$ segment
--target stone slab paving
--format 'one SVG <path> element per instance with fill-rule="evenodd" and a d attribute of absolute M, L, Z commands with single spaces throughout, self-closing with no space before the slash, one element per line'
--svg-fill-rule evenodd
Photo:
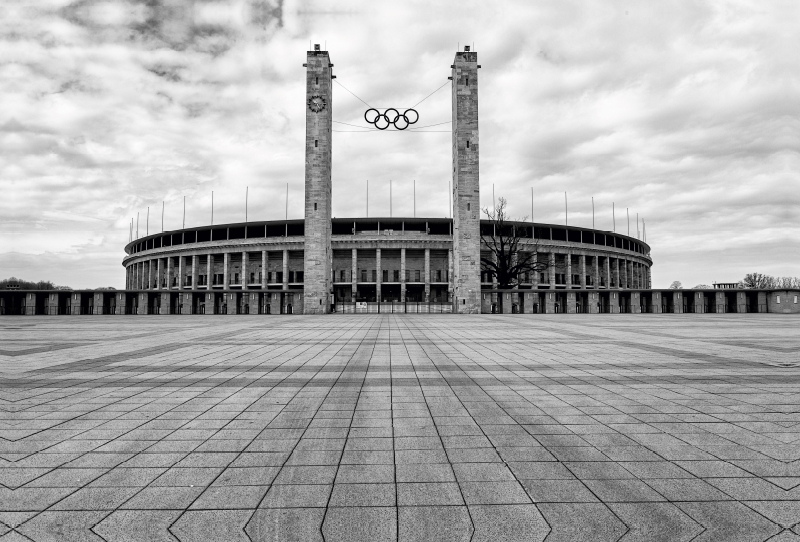
<path fill-rule="evenodd" d="M 800 541 L 800 320 L 797 316 L 761 315 L 525 315 L 503 316 L 405 315 L 290 316 L 0 317 L 0 541 L 396 541 Z"/>

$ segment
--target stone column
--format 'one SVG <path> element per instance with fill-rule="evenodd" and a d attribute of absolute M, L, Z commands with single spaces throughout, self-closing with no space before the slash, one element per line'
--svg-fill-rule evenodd
<path fill-rule="evenodd" d="M 213 282 L 213 264 L 214 254 L 207 254 L 207 263 L 206 286 L 207 290 L 211 289 Z M 206 313 L 210 312 L 209 311 L 209 306 L 207 301 L 206 304 Z M 212 307 L 213 305 L 213 296 L 212 298 Z M 211 312 L 213 315 L 213 310 Z"/>
<path fill-rule="evenodd" d="M 620 272 L 619 258 L 615 258 L 614 275 L 614 282 L 617 288 L 621 288 L 620 277 L 621 277 Z"/>
<path fill-rule="evenodd" d="M 261 255 L 262 257 L 262 262 L 261 267 L 262 265 L 261 277 L 260 281 L 262 290 L 267 290 L 268 265 L 268 252 L 265 250 L 263 250 Z"/>
<path fill-rule="evenodd" d="M 631 313 L 641 313 L 641 301 L 640 292 L 631 292 Z"/>
<path fill-rule="evenodd" d="M 606 285 L 606 289 L 610 289 L 611 287 L 611 277 L 610 260 L 608 256 L 606 256 L 605 259 L 605 267 Z"/>
<path fill-rule="evenodd" d="M 586 282 L 586 257 L 584 253 L 579 256 L 580 274 L 580 285 L 581 289 L 586 289 L 587 285 Z"/>
<path fill-rule="evenodd" d="M 424 254 L 424 301 L 430 301 L 430 249 L 426 248 Z"/>
<path fill-rule="evenodd" d="M 533 275 L 531 283 L 532 283 L 532 289 L 537 289 L 539 284 L 539 271 L 535 270 L 537 266 L 538 262 L 538 252 L 535 252 L 532 257 L 532 264 L 534 268 Z"/>
<path fill-rule="evenodd" d="M 159 291 L 162 287 L 162 258 L 157 258 L 156 262 L 157 262 L 156 280 L 156 284 L 155 289 Z"/>
<path fill-rule="evenodd" d="M 599 256 L 594 255 L 593 258 L 593 265 L 594 287 L 595 289 L 599 289 L 600 285 L 600 275 L 599 260 Z"/>
<path fill-rule="evenodd" d="M 282 271 L 283 275 L 282 286 L 283 290 L 288 290 L 289 278 L 289 258 L 288 249 L 284 249 L 283 252 Z"/>
<path fill-rule="evenodd" d="M 184 270 L 184 261 L 185 257 L 181 255 L 178 260 L 178 278 L 177 285 L 179 290 L 182 290 L 185 282 L 184 275 L 185 271 Z"/>
<path fill-rule="evenodd" d="M 567 289 L 571 289 L 572 285 L 572 254 L 568 252 L 565 256 L 566 264 L 566 281 L 565 281 Z"/>
<path fill-rule="evenodd" d="M 214 304 L 215 302 L 214 297 L 214 293 L 208 291 L 205 295 L 205 315 L 213 315 L 215 308 Z M 209 289 L 211 284 L 210 279 L 209 280 Z"/>
<path fill-rule="evenodd" d="M 172 257 L 167 257 L 166 264 L 166 286 L 168 290 L 172 290 L 172 281 L 174 274 L 174 262 Z"/>
<path fill-rule="evenodd" d="M 677 291 L 672 293 L 673 301 L 673 313 L 683 313 L 683 308 L 682 293 Z"/>
<path fill-rule="evenodd" d="M 242 268 L 242 281 L 241 285 L 243 291 L 248 289 L 249 275 L 249 255 L 247 251 L 242 251 L 242 262 L 241 266 Z"/>
<path fill-rule="evenodd" d="M 611 292 L 609 295 L 609 301 L 610 313 L 620 313 L 620 305 L 619 292 Z"/>
<path fill-rule="evenodd" d="M 382 299 L 382 276 L 381 253 L 381 249 L 377 247 L 376 252 L 376 284 L 375 282 L 376 290 L 376 301 L 381 303 Z"/>
<path fill-rule="evenodd" d="M 648 288 L 648 289 L 652 288 L 651 275 L 651 270 L 649 266 L 647 266 L 646 269 L 646 288 Z"/>
<path fill-rule="evenodd" d="M 453 301 L 454 283 L 455 280 L 454 275 L 454 263 L 453 252 L 451 248 L 448 252 L 448 294 L 450 298 L 450 301 Z M 478 297 L 480 301 L 480 294 Z"/>
<path fill-rule="evenodd" d="M 227 290 L 230 284 L 229 279 L 230 256 L 228 252 L 223 253 L 223 289 Z"/>
<path fill-rule="evenodd" d="M 191 271 L 191 287 L 193 290 L 197 288 L 198 276 L 198 258 L 197 254 L 192 256 Z"/>
<path fill-rule="evenodd" d="M 555 292 L 552 291 L 544 293 L 544 313 L 551 314 L 555 312 Z"/>
<path fill-rule="evenodd" d="M 351 292 L 353 302 L 357 299 L 357 293 L 358 273 L 357 254 L 358 250 L 355 248 L 353 248 L 351 254 Z"/>
<path fill-rule="evenodd" d="M 400 301 L 405 303 L 406 299 L 406 249 L 401 247 L 400 258 L 400 289 Z"/>
<path fill-rule="evenodd" d="M 550 289 L 555 289 L 555 253 L 551 252 L 548 254 L 549 260 L 549 267 L 548 271 L 549 285 Z M 552 302 L 555 303 L 555 301 Z"/>
<path fill-rule="evenodd" d="M 564 312 L 568 314 L 576 314 L 576 293 L 573 291 L 568 291 L 566 297 L 566 305 Z"/>
<path fill-rule="evenodd" d="M 148 260 L 148 274 L 147 272 L 148 282 L 147 289 L 152 289 L 153 287 L 153 282 L 152 278 L 153 272 L 153 260 Z"/>
<path fill-rule="evenodd" d="M 622 288 L 627 288 L 628 283 L 627 276 L 627 261 L 623 259 L 622 261 L 621 270 L 622 271 L 620 279 L 620 283 L 619 287 Z"/>

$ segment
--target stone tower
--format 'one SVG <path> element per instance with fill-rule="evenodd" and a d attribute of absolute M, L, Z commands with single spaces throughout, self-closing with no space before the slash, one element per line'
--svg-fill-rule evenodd
<path fill-rule="evenodd" d="M 457 52 L 452 67 L 452 96 L 453 192 L 452 196 L 453 222 L 454 310 L 461 313 L 480 313 L 480 204 L 479 181 L 479 155 L 477 54 L 466 45 L 463 52 Z"/>
<path fill-rule="evenodd" d="M 332 258 L 331 241 L 332 155 L 331 151 L 332 121 L 332 65 L 327 51 L 321 51 L 319 45 L 315 45 L 314 50 L 307 53 L 306 92 L 305 213 L 305 227 L 303 313 L 308 314 L 322 314 L 330 312 L 331 294 L 331 266 Z"/>

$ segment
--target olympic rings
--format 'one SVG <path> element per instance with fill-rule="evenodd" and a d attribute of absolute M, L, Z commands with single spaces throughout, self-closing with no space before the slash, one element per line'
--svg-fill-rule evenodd
<path fill-rule="evenodd" d="M 386 130 L 391 124 L 398 130 L 405 130 L 409 126 L 416 123 L 419 119 L 419 115 L 417 111 L 413 109 L 406 109 L 401 115 L 396 108 L 388 108 L 382 114 L 376 108 L 369 108 L 364 115 L 365 121 L 373 125 L 380 130 Z M 413 121 L 408 117 L 409 113 L 413 113 Z M 370 119 L 370 112 L 374 112 L 374 116 Z"/>

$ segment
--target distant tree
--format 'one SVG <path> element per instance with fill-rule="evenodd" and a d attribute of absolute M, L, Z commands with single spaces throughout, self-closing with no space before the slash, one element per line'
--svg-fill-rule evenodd
<path fill-rule="evenodd" d="M 683 287 L 681 282 L 679 281 L 675 281 L 668 287 L 671 289 L 680 289 Z"/>
<path fill-rule="evenodd" d="M 711 289 L 712 287 L 712 286 L 705 284 L 698 284 L 692 289 Z"/>
<path fill-rule="evenodd" d="M 52 290 L 57 289 L 56 285 L 50 281 L 27 281 L 11 277 L 12 278 L 0 280 L 0 290 L 10 289 L 9 287 L 25 290 Z"/>
<path fill-rule="evenodd" d="M 787 289 L 800 288 L 800 277 L 775 277 L 773 287 L 776 288 L 782 288 Z"/>
<path fill-rule="evenodd" d="M 773 288 L 775 283 L 775 278 L 769 275 L 765 275 L 760 273 L 749 273 L 738 284 L 740 288 L 755 289 L 766 289 Z"/>

